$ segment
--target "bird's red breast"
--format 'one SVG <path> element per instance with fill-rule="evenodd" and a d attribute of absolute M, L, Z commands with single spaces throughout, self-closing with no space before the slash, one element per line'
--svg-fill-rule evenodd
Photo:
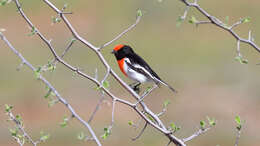
<path fill-rule="evenodd" d="M 124 58 L 122 59 L 117 61 L 120 69 L 122 71 L 120 72 L 124 72 L 122 73 L 127 76 L 127 75 L 124 69 L 124 62 L 125 64 Z"/>

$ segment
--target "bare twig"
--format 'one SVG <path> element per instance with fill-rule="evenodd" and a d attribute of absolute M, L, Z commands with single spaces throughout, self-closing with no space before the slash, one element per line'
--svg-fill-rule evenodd
<path fill-rule="evenodd" d="M 163 113 L 164 115 L 167 110 L 167 108 L 165 106 L 161 112 L 157 114 L 158 116 L 159 117 L 163 115 Z"/>
<path fill-rule="evenodd" d="M 187 0 L 179 0 L 182 2 L 188 7 L 193 7 L 199 12 L 207 18 L 211 23 L 220 28 L 228 32 L 238 41 L 242 42 L 251 46 L 257 51 L 260 53 L 260 47 L 254 43 L 251 39 L 245 39 L 241 37 L 235 32 L 234 33 L 233 28 L 237 27 L 238 25 L 242 23 L 242 20 L 241 20 L 234 24 L 230 27 L 228 27 L 221 21 L 215 17 L 211 15 L 201 7 L 200 6 L 197 2 L 197 0 L 196 1 L 192 3 Z"/>
<path fill-rule="evenodd" d="M 74 43 L 75 41 L 75 39 L 72 39 L 64 51 L 61 56 L 62 59 L 65 55 L 70 49 Z"/>
<path fill-rule="evenodd" d="M 184 143 L 185 142 L 189 141 L 201 135 L 202 134 L 206 133 L 207 131 L 211 129 L 211 125 L 210 127 L 203 129 L 201 129 L 201 128 L 192 135 L 188 137 L 183 139 Z"/>
<path fill-rule="evenodd" d="M 110 41 L 101 46 L 99 49 L 100 50 L 109 45 L 112 44 L 112 43 L 120 38 L 129 31 L 133 29 L 140 21 L 142 16 L 141 15 L 137 15 L 136 22 L 129 27 L 118 35 L 113 39 Z"/>
<path fill-rule="evenodd" d="M 141 97 L 140 98 L 135 105 L 137 105 L 144 100 L 144 98 L 148 95 L 155 89 L 159 86 L 155 84 L 154 83 L 153 87 L 145 91 Z"/>
<path fill-rule="evenodd" d="M 237 44 L 237 55 L 240 57 L 242 57 L 242 55 L 240 51 L 240 41 L 238 39 Z"/>
<path fill-rule="evenodd" d="M 172 142 L 173 141 L 169 141 L 166 146 L 169 146 Z"/>
<path fill-rule="evenodd" d="M 238 146 L 239 141 L 241 134 L 241 128 L 239 131 L 237 128 L 237 133 L 235 142 L 235 146 Z"/>
<path fill-rule="evenodd" d="M 230 29 L 233 29 L 243 23 L 243 21 L 244 20 L 240 19 L 241 20 L 235 23 L 231 26 L 230 25 Z"/>
<path fill-rule="evenodd" d="M 140 138 L 144 132 L 148 125 L 148 123 L 146 121 L 145 124 L 140 133 L 134 138 L 131 139 L 134 141 Z"/>
<path fill-rule="evenodd" d="M 95 109 L 91 115 L 88 121 L 88 123 L 92 123 L 91 122 L 93 119 L 96 113 L 99 109 L 104 99 L 105 98 L 103 94 L 101 93 L 102 94 L 101 97 L 101 98 L 95 108 Z"/>
<path fill-rule="evenodd" d="M 112 103 L 112 116 L 111 123 L 109 127 L 110 131 L 111 130 L 114 124 L 114 116 L 115 108 L 116 100 L 113 100 Z"/>

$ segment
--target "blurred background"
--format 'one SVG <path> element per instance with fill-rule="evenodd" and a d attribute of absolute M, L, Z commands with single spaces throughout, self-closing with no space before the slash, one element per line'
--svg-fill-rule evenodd
<path fill-rule="evenodd" d="M 236 56 L 236 41 L 231 35 L 212 25 L 201 25 L 197 27 L 187 22 L 193 15 L 199 20 L 207 20 L 194 10 L 189 11 L 186 21 L 180 27 L 176 27 L 176 20 L 184 13 L 185 6 L 177 0 L 133 0 L 129 1 L 115 0 L 111 1 L 103 0 L 79 0 L 71 1 L 57 0 L 52 2 L 60 9 L 64 4 L 68 4 L 67 11 L 74 13 L 67 16 L 80 35 L 98 47 L 111 39 L 135 22 L 136 12 L 139 8 L 143 11 L 144 15 L 137 27 L 126 35 L 103 50 L 103 54 L 111 66 L 125 82 L 132 83 L 119 72 L 114 56 L 110 54 L 112 47 L 119 43 L 128 44 L 149 63 L 159 76 L 178 90 L 178 94 L 172 94 L 170 90 L 164 87 L 155 90 L 145 101 L 155 113 L 162 111 L 164 100 L 171 100 L 167 113 L 161 118 L 168 126 L 172 121 L 182 128 L 175 136 L 182 138 L 189 136 L 198 129 L 200 120 L 206 120 L 206 116 L 213 117 L 217 119 L 217 126 L 204 135 L 198 137 L 187 144 L 193 146 L 212 146 L 216 145 L 225 146 L 235 145 L 236 125 L 234 119 L 237 114 L 245 121 L 239 145 L 258 146 L 260 137 L 260 89 L 260 66 L 255 65 L 260 62 L 259 53 L 247 45 L 241 44 L 241 52 L 250 63 L 245 66 L 234 60 Z M 19 71 L 15 71 L 21 62 L 1 40 L 0 43 L 0 66 L 1 70 L 0 81 L 0 140 L 2 146 L 13 146 L 18 145 L 10 135 L 9 128 L 13 127 L 12 123 L 5 121 L 9 118 L 4 114 L 4 104 L 14 105 L 13 113 L 22 115 L 26 131 L 36 139 L 40 137 L 40 130 L 50 134 L 51 138 L 41 145 L 50 146 L 95 145 L 94 142 L 79 141 L 76 136 L 81 132 L 88 134 L 87 130 L 75 120 L 70 121 L 67 127 L 61 128 L 59 124 L 63 119 L 64 115 L 70 115 L 66 108 L 61 104 L 57 104 L 52 107 L 48 107 L 48 101 L 43 97 L 47 92 L 43 83 L 36 80 L 33 73 L 25 66 Z M 14 2 L 0 8 L 0 28 L 7 29 L 4 33 L 11 43 L 36 67 L 44 65 L 53 58 L 49 48 L 36 36 L 28 36 L 30 30 L 22 17 L 18 14 Z M 54 72 L 47 72 L 43 74 L 68 101 L 83 118 L 87 120 L 101 97 L 100 93 L 95 90 L 95 85 L 86 79 L 76 76 L 63 66 L 59 64 Z M 260 35 L 259 0 L 224 0 L 212 1 L 200 0 L 199 4 L 211 14 L 224 21 L 229 16 L 228 24 L 232 24 L 242 18 L 249 16 L 252 21 L 236 28 L 237 33 L 247 39 L 248 31 L 252 30 L 255 41 L 260 45 Z M 128 121 L 133 121 L 136 125 L 140 119 L 134 111 L 123 105 L 116 103 L 115 124 L 112 130 L 112 135 L 106 140 L 101 139 L 103 144 L 107 146 L 123 145 L 128 146 L 138 145 L 143 146 L 151 146 L 166 145 L 168 141 L 166 137 L 149 126 L 141 138 L 134 142 L 130 139 L 137 136 L 143 125 L 142 121 L 139 128 L 135 128 L 128 125 Z M 24 11 L 36 26 L 48 39 L 52 39 L 52 43 L 58 53 L 61 53 L 72 38 L 70 33 L 63 23 L 52 24 L 52 18 L 57 16 L 50 8 L 41 1 L 33 0 L 21 0 Z M 64 59 L 74 66 L 81 68 L 85 72 L 93 76 L 97 67 L 100 79 L 104 74 L 104 68 L 93 52 L 77 41 Z M 103 129 L 111 123 L 111 100 L 107 96 L 91 125 L 99 137 L 103 134 Z M 133 101 L 131 96 L 109 76 L 110 89 L 115 95 Z M 142 86 L 143 90 L 152 84 Z"/>

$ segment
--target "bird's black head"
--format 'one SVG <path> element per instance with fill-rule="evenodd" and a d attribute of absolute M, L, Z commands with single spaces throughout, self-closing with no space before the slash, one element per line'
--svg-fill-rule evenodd
<path fill-rule="evenodd" d="M 121 60 L 123 58 L 133 54 L 134 52 L 132 48 L 129 46 L 120 44 L 116 46 L 115 47 L 112 52 L 115 56 L 117 60 Z"/>

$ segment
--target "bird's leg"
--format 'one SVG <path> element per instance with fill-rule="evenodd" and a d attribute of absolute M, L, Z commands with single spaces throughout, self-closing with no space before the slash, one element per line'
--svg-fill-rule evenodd
<path fill-rule="evenodd" d="M 139 82 L 135 82 L 129 85 L 133 90 L 139 94 L 140 92 L 140 87 L 141 83 Z"/>

